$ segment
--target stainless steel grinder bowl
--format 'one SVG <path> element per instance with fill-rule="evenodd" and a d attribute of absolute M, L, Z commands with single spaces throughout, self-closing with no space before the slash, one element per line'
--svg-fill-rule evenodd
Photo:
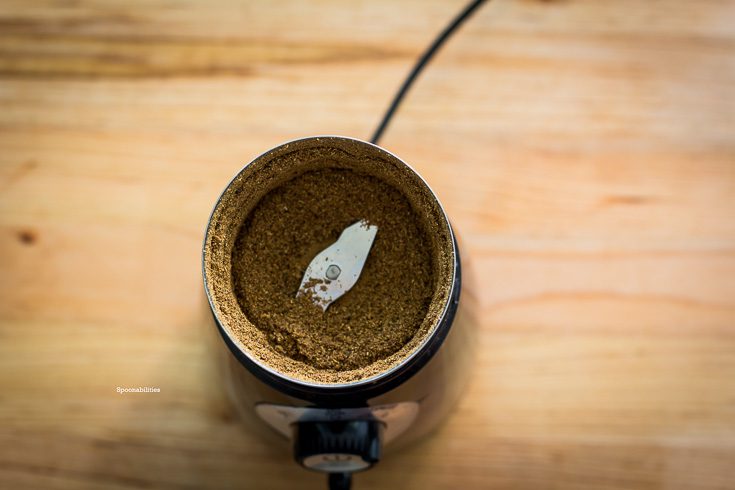
<path fill-rule="evenodd" d="M 226 348 L 221 348 L 228 393 L 245 421 L 268 426 L 292 444 L 295 459 L 306 468 L 341 475 L 369 468 L 379 460 L 385 446 L 396 447 L 416 439 L 444 420 L 464 387 L 472 359 L 472 308 L 465 294 L 460 302 L 463 274 L 456 237 L 441 204 L 423 179 L 398 157 L 375 145 L 352 138 L 327 136 L 299 139 L 276 147 L 259 156 L 241 170 L 226 187 L 216 204 L 208 222 L 203 251 L 203 269 L 205 289 L 214 320 Z M 324 372 L 284 356 L 273 363 L 275 353 L 257 327 L 250 323 L 240 308 L 232 290 L 232 248 L 241 223 L 262 197 L 283 183 L 304 172 L 325 167 L 348 168 L 378 177 L 402 192 L 406 196 L 432 238 L 433 264 L 436 285 L 429 311 L 415 336 L 397 353 L 357 371 Z"/>

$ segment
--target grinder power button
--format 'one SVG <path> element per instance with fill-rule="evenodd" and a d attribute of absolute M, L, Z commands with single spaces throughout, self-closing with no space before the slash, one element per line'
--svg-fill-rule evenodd
<path fill-rule="evenodd" d="M 367 469 L 377 462 L 380 458 L 381 448 L 382 424 L 375 420 L 353 420 L 349 421 L 321 421 L 299 422 L 293 425 L 294 433 L 294 459 L 308 469 L 330 473 L 350 473 Z"/>

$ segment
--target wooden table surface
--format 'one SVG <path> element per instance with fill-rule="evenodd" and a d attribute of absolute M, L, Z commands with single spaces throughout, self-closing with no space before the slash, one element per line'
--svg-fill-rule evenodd
<path fill-rule="evenodd" d="M 437 192 L 465 242 L 477 275 L 482 318 L 476 373 L 454 416 L 434 436 L 356 477 L 355 488 L 632 489 L 735 489 L 735 3 L 731 1 L 501 1 L 488 3 L 441 52 L 409 96 L 381 143 L 413 165 Z M 207 339 L 200 267 L 202 232 L 214 201 L 231 176 L 257 154 L 285 140 L 319 133 L 367 138 L 418 53 L 462 6 L 464 1 L 277 2 L 213 1 L 4 0 L 0 5 L 0 488 L 324 489 L 324 477 L 298 468 L 284 451 L 243 430 L 224 396 Z M 116 386 L 160 386 L 158 394 L 117 395 Z"/>

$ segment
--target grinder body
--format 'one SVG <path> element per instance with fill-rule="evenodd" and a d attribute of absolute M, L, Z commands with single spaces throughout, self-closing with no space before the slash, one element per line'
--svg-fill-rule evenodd
<path fill-rule="evenodd" d="M 381 458 L 384 449 L 393 450 L 416 440 L 430 431 L 445 419 L 466 385 L 473 358 L 475 328 L 473 298 L 466 287 L 471 281 L 469 266 L 461 260 L 457 239 L 447 218 L 446 223 L 452 246 L 452 277 L 446 304 L 435 326 L 411 356 L 388 371 L 366 382 L 338 384 L 317 384 L 303 382 L 265 368 L 251 357 L 232 337 L 218 317 L 205 277 L 205 286 L 215 325 L 222 339 L 217 344 L 227 391 L 243 421 L 254 429 L 291 444 L 295 460 L 308 469 L 335 474 L 351 473 L 369 468 Z M 368 151 L 388 153 L 374 145 L 345 138 L 327 137 L 327 144 L 368 145 Z"/>

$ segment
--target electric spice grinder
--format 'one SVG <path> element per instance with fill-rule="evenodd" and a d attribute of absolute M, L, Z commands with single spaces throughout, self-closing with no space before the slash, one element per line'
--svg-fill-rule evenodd
<path fill-rule="evenodd" d="M 217 202 L 208 223 L 203 251 L 204 285 L 216 326 L 227 348 L 221 347 L 228 393 L 244 419 L 268 427 L 291 443 L 294 459 L 308 469 L 329 473 L 331 487 L 348 487 L 351 473 L 371 468 L 385 451 L 417 439 L 445 419 L 463 388 L 471 362 L 471 314 L 466 293 L 460 300 L 463 272 L 456 238 L 443 208 L 424 180 L 402 160 L 376 145 L 351 138 L 329 136 L 300 139 L 269 150 L 244 167 L 227 186 Z"/>

